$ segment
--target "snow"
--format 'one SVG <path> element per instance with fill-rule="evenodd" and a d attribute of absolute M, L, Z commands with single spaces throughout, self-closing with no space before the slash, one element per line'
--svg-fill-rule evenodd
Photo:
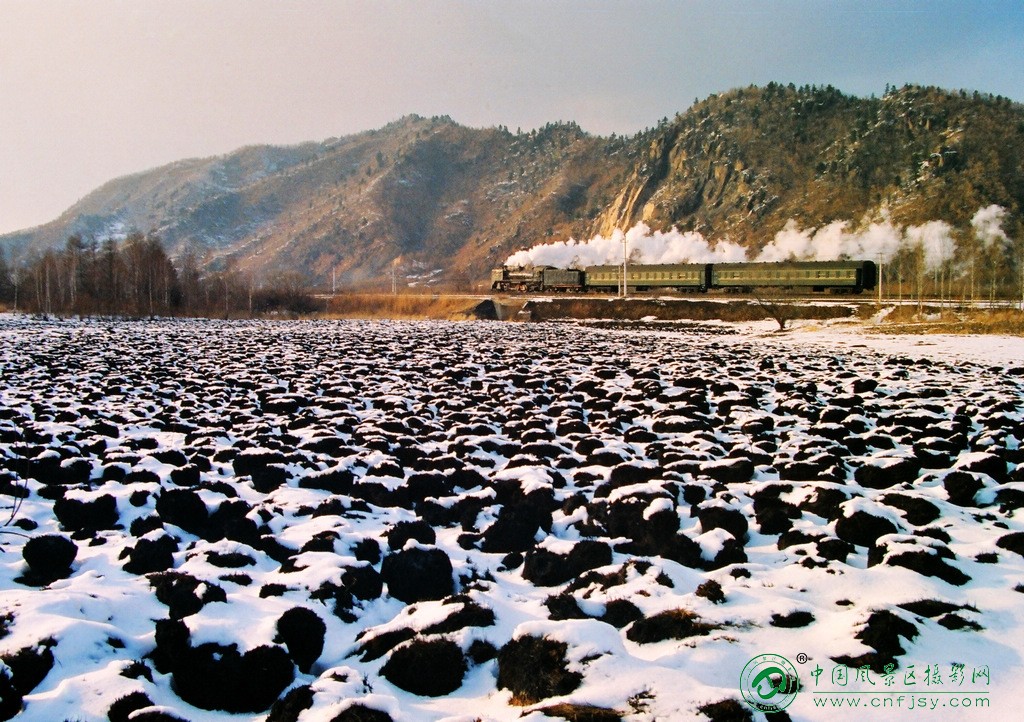
<path fill-rule="evenodd" d="M 124 570 L 126 556 L 140 539 L 176 538 L 171 569 L 199 580 L 196 596 L 219 588 L 225 597 L 183 617 L 194 646 L 210 641 L 247 650 L 277 642 L 276 621 L 294 606 L 313 610 L 327 626 L 323 651 L 309 673 L 296 672 L 289 690 L 308 685 L 316 702 L 297 722 L 328 722 L 353 703 L 381 710 L 397 720 L 542 720 L 542 708 L 564 701 L 616 709 L 629 720 L 698 719 L 700 705 L 740 697 L 739 673 L 752 656 L 772 652 L 794 661 L 804 687 L 786 711 L 793 720 L 906 719 L 908 710 L 816 707 L 837 657 L 873 651 L 857 634 L 875 611 L 888 610 L 917 629 L 914 639 L 899 637 L 898 680 L 908 668 L 965 663 L 967 681 L 917 687 L 914 695 L 948 701 L 954 695 L 988 700 L 988 706 L 955 710 L 957 719 L 1011 718 L 1024 684 L 1024 557 L 996 543 L 1024 527 L 1013 496 L 1023 494 L 1024 338 L 890 335 L 842 326 L 803 325 L 779 335 L 767 324 L 735 325 L 733 334 L 589 328 L 564 324 L 393 322 L 46 321 L 0 315 L 0 491 L 0 506 L 12 506 L 12 483 L 30 491 L 0 535 L 0 620 L 0 658 L 41 645 L 51 648 L 56 663 L 40 684 L 25 694 L 19 721 L 106 720 L 111 703 L 142 690 L 157 709 L 194 722 L 263 721 L 267 714 L 200 710 L 179 698 L 171 675 L 154 669 L 155 624 L 170 614 L 147 577 Z M 567 643 L 567 668 L 584 676 L 575 691 L 520 708 L 497 683 L 498 660 L 470 661 L 461 686 L 451 694 L 428 698 L 404 691 L 380 674 L 391 653 L 364 662 L 360 645 L 406 629 L 424 639 L 449 638 L 465 652 L 482 640 L 497 648 L 529 634 Z M 346 571 L 370 564 L 356 547 L 369 539 L 389 556 L 387 533 L 399 522 L 430 517 L 436 542 L 408 541 L 404 548 L 442 549 L 452 561 L 457 598 L 404 603 L 388 595 L 355 601 L 346 620 L 316 591 L 342 584 Z M 537 531 L 535 548 L 567 556 L 581 540 L 597 539 L 613 546 L 612 561 L 550 587 L 532 583 L 506 554 L 480 548 L 503 504 L 527 497 L 552 499 L 550 531 Z M 243 540 L 190 533 L 166 520 L 154 531 L 132 530 L 158 514 L 157 499 L 168 490 L 182 488 L 167 451 L 180 450 L 199 468 L 199 497 L 210 514 L 229 501 L 246 504 L 246 518 L 293 553 L 285 564 Z M 843 561 L 821 556 L 818 540 L 836 537 L 836 520 L 805 508 L 823 488 L 843 491 L 839 517 L 861 511 L 890 521 L 898 531 L 878 538 L 887 555 L 935 549 L 971 580 L 961 586 L 881 561 L 860 545 Z M 601 618 L 612 600 L 629 600 L 645 618 L 670 610 L 688 610 L 716 627 L 707 635 L 640 643 Z M 673 511 L 679 516 L 679 537 L 696 545 L 701 562 L 624 549 L 627 538 L 601 528 L 615 505 L 636 507 L 642 524 L 624 530 L 637 538 Z M 30 536 L 74 537 L 78 551 L 69 576 L 41 586 L 28 583 L 22 552 Z M 858 485 L 853 472 L 864 463 L 889 467 L 943 441 L 959 444 L 943 468 L 922 468 L 914 481 L 876 490 Z M 119 520 L 112 528 L 82 532 L 63 528 L 55 513 L 55 488 L 69 501 L 115 498 Z M 788 546 L 760 527 L 761 492 L 772 486 L 800 513 L 790 527 L 814 538 Z M 993 456 L 1006 460 L 1005 479 L 969 472 L 983 487 L 968 507 L 951 503 L 945 484 L 950 471 L 989 463 Z M 423 505 L 386 503 L 367 489 L 398 495 L 417 475 L 454 480 L 471 471 L 473 481 L 426 494 Z M 785 479 L 785 463 L 841 453 L 841 479 Z M 261 487 L 233 464 L 263 453 L 283 455 L 280 486 Z M 89 463 L 87 480 L 55 485 L 33 477 L 49 458 Z M 971 625 L 957 630 L 898 605 L 924 600 L 949 601 Z M 715 507 L 742 513 L 750 528 L 744 540 L 721 528 L 704 528 L 694 512 Z M 494 612 L 494 624 L 434 634 L 425 631 L 475 606 Z M 932 523 L 916 524 L 888 500 L 892 494 L 930 503 L 941 513 Z M 736 456 L 756 460 L 751 481 L 715 482 L 705 472 L 724 473 Z M 301 483 L 331 470 L 353 475 L 352 491 L 308 488 Z M 928 430 L 896 430 L 882 422 L 903 411 L 935 419 Z M 571 595 L 586 619 L 551 619 L 547 599 Z M 700 428 L 658 430 L 683 407 Z M 520 452 L 534 442 L 566 448 L 553 460 Z M 726 601 L 716 604 L 696 590 L 709 579 L 721 584 Z M 814 615 L 804 627 L 776 626 L 775 621 L 798 611 Z M 123 676 L 126 665 L 142 661 L 153 678 Z M 850 429 L 845 448 L 815 432 Z M 615 469 L 593 459 L 611 449 L 625 458 Z M 738 541 L 746 560 L 714 563 Z M 814 417 L 838 409 L 849 413 L 830 426 Z M 742 427 L 766 419 L 775 427 L 757 436 Z M 273 401 L 298 400 L 295 412 L 274 412 Z M 251 558 L 251 565 L 218 566 L 227 555 Z M 116 438 L 94 432 L 98 421 L 117 427 Z M 755 400 L 719 414 L 720 401 Z M 558 432 L 568 421 L 582 421 L 587 431 Z M 854 388 L 863 380 L 878 381 L 874 392 Z M 638 430 L 657 440 L 630 441 Z M 991 680 L 970 677 L 988 666 Z M 344 451 L 316 444 L 336 439 Z"/>

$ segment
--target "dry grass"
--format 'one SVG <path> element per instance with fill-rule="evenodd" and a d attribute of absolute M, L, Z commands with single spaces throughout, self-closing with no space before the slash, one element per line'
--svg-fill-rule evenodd
<path fill-rule="evenodd" d="M 346 293 L 327 298 L 326 309 L 321 317 L 338 319 L 459 320 L 473 317 L 473 309 L 480 302 L 474 299 L 459 296 L 368 293 Z"/>
<path fill-rule="evenodd" d="M 619 722 L 623 716 L 615 710 L 585 704 L 561 703 L 552 706 L 541 708 L 537 710 L 547 717 L 564 719 L 570 722 Z"/>
<path fill-rule="evenodd" d="M 1024 336 L 1024 311 L 1006 308 L 998 309 L 958 309 L 927 306 L 919 312 L 917 306 L 898 306 L 885 316 L 880 328 L 889 333 L 918 334 L 940 333 L 945 334 L 980 334 Z"/>
<path fill-rule="evenodd" d="M 730 300 L 723 302 L 682 299 L 657 299 L 635 298 L 625 300 L 606 297 L 555 299 L 542 302 L 528 302 L 525 309 L 530 312 L 532 320 L 581 319 L 637 320 L 653 316 L 661 321 L 678 320 L 717 320 L 735 322 L 762 320 L 771 316 L 767 304 L 745 299 Z M 830 306 L 782 301 L 776 301 L 779 311 L 788 319 L 816 319 L 820 320 L 850 317 L 851 311 L 848 306 L 840 304 Z"/>

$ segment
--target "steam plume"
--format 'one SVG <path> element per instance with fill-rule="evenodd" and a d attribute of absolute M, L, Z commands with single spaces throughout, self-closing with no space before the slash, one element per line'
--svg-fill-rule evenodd
<path fill-rule="evenodd" d="M 801 230 L 794 219 L 790 219 L 782 230 L 778 232 L 773 240 L 765 246 L 755 260 L 761 262 L 772 262 L 792 260 L 808 260 L 831 261 L 846 258 L 889 261 L 899 249 L 902 241 L 900 230 L 886 216 L 882 221 L 869 224 L 864 230 L 850 231 L 848 221 L 836 221 L 816 230 L 812 228 Z"/>
<path fill-rule="evenodd" d="M 753 260 L 760 262 L 855 259 L 871 260 L 887 264 L 902 250 L 921 249 L 926 270 L 933 271 L 953 257 L 955 245 L 952 226 L 944 221 L 936 220 L 903 229 L 892 221 L 884 209 L 880 219 L 856 228 L 848 221 L 835 221 L 822 227 L 801 229 L 795 219 L 790 219 Z M 592 265 L 617 264 L 622 262 L 623 240 L 627 243 L 630 262 L 648 264 L 744 262 L 747 258 L 746 249 L 731 241 L 708 242 L 700 232 L 653 231 L 643 222 L 626 231 L 616 229 L 609 237 L 598 235 L 584 242 L 573 239 L 543 244 L 512 254 L 504 264 L 511 266 L 552 266 L 560 268 L 582 268 Z M 1001 227 L 1007 211 L 997 204 L 977 210 L 971 221 L 976 236 L 986 248 L 995 243 L 1008 243 L 1009 239 Z"/>
<path fill-rule="evenodd" d="M 910 247 L 920 247 L 923 253 L 925 270 L 931 272 L 940 267 L 942 263 L 952 257 L 955 244 L 952 235 L 952 227 L 944 221 L 930 221 L 920 226 L 911 226 L 906 229 L 905 242 Z"/>
<path fill-rule="evenodd" d="M 654 264 L 734 262 L 746 260 L 746 252 L 740 245 L 727 241 L 721 241 L 711 246 L 699 232 L 681 232 L 674 228 L 667 232 L 653 231 L 643 222 L 624 232 L 617 229 L 608 237 L 598 235 L 583 243 L 574 239 L 543 244 L 514 254 L 507 259 L 506 265 L 513 266 L 549 265 L 561 268 L 581 268 L 591 265 L 617 264 L 622 262 L 623 238 L 627 243 L 630 261 L 635 263 Z"/>
<path fill-rule="evenodd" d="M 1009 239 L 1001 227 L 1002 222 L 1006 214 L 1005 208 L 994 204 L 978 210 L 972 218 L 971 223 L 977 237 L 986 249 L 998 242 L 1003 244 L 1008 243 Z"/>

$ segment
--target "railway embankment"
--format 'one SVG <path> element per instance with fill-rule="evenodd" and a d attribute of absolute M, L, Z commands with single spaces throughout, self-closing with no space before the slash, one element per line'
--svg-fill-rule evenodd
<path fill-rule="evenodd" d="M 649 298 L 595 298 L 568 298 L 532 299 L 519 303 L 494 300 L 494 307 L 503 309 L 503 314 L 496 317 L 511 320 L 545 321 L 566 319 L 599 320 L 718 321 L 735 322 L 769 320 L 826 320 L 856 317 L 857 311 L 855 305 L 842 303 L 810 303 L 801 299 L 771 300 L 744 299 L 728 300 L 704 300 Z"/>

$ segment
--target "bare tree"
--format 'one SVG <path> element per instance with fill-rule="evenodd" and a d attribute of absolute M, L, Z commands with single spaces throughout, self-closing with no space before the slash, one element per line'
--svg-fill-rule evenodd
<path fill-rule="evenodd" d="M 781 293 L 778 289 L 763 289 L 753 292 L 754 298 L 762 310 L 778 324 L 780 332 L 785 331 L 787 323 L 793 318 L 794 305 L 782 302 Z"/>

